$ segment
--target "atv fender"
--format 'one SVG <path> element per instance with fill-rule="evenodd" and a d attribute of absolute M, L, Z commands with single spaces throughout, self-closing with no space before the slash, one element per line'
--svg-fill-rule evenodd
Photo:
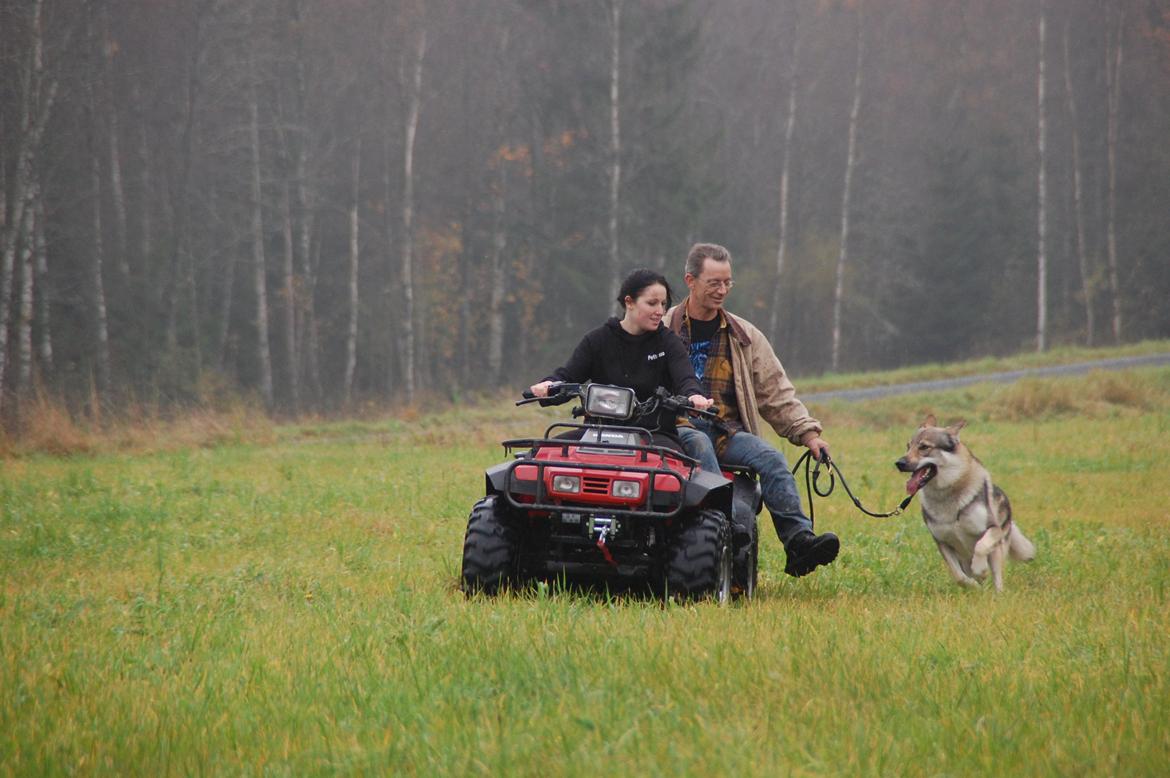
<path fill-rule="evenodd" d="M 762 489 L 758 480 L 744 473 L 736 473 L 734 480 L 734 495 L 736 500 L 741 500 L 750 508 L 753 515 L 759 514 L 763 506 Z"/>
<path fill-rule="evenodd" d="M 686 506 L 706 505 L 724 511 L 726 515 L 731 516 L 732 490 L 732 482 L 720 474 L 700 470 L 696 470 L 690 480 L 686 482 L 685 498 L 684 502 Z"/>
<path fill-rule="evenodd" d="M 503 462 L 488 468 L 485 472 L 485 495 L 502 494 L 506 489 L 508 472 L 511 462 Z"/>

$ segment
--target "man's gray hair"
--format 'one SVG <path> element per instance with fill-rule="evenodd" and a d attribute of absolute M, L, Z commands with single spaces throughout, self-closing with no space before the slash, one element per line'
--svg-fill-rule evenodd
<path fill-rule="evenodd" d="M 691 248 L 687 258 L 684 272 L 697 278 L 701 272 L 704 261 L 708 259 L 721 263 L 725 262 L 730 263 L 731 259 L 730 252 L 723 246 L 711 243 L 696 243 Z"/>

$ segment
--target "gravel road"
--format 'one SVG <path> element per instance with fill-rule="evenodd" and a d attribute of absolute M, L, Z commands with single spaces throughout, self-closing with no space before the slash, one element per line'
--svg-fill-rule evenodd
<path fill-rule="evenodd" d="M 805 404 L 833 400 L 856 401 L 906 394 L 951 389 L 978 383 L 1009 383 L 1028 377 L 1076 375 L 1098 370 L 1114 370 L 1170 364 L 1170 353 L 1113 358 L 1072 364 L 1041 367 L 987 374 L 857 389 L 840 390 L 798 395 Z"/>

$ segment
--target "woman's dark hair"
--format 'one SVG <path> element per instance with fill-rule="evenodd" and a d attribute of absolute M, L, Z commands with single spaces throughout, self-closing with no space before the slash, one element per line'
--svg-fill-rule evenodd
<path fill-rule="evenodd" d="M 618 304 L 624 307 L 626 296 L 636 300 L 647 287 L 656 284 L 662 285 L 666 291 L 666 307 L 670 308 L 672 304 L 672 295 L 671 288 L 665 277 L 660 273 L 650 269 L 640 268 L 631 272 L 622 282 L 617 299 Z"/>

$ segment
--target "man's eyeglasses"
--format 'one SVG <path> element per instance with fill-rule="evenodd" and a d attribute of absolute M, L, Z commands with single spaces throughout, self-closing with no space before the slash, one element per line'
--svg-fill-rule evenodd
<path fill-rule="evenodd" d="M 730 279 L 725 280 L 721 279 L 707 279 L 704 283 L 707 290 L 714 291 L 723 288 L 729 290 L 734 286 L 734 281 Z"/>

